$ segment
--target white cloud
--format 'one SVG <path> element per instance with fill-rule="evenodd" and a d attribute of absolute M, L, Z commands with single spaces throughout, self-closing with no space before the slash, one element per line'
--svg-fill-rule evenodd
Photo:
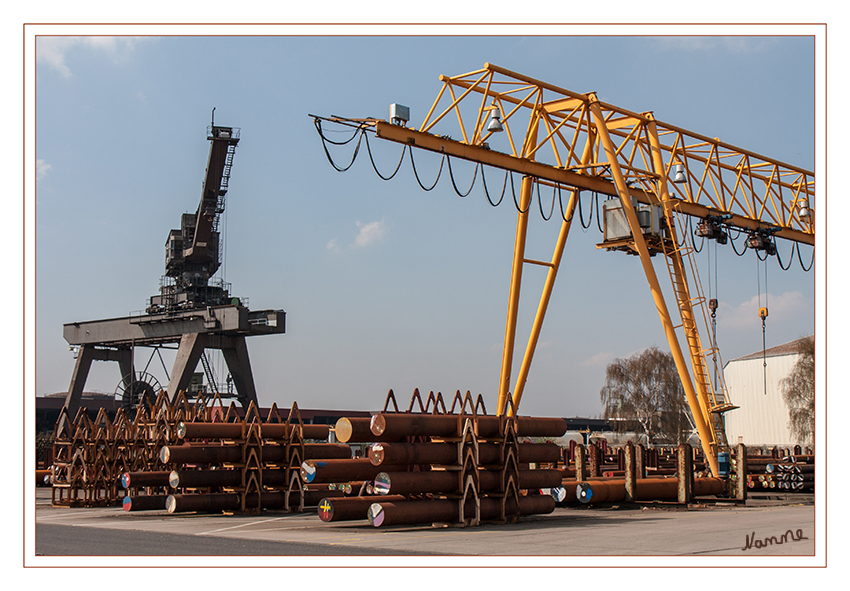
<path fill-rule="evenodd" d="M 386 234 L 387 230 L 387 224 L 382 220 L 366 223 L 356 222 L 360 230 L 351 247 L 364 247 L 382 241 Z"/>
<path fill-rule="evenodd" d="M 44 178 L 47 174 L 51 167 L 51 164 L 46 164 L 43 159 L 38 159 L 36 163 L 36 168 L 37 180 Z"/>
<path fill-rule="evenodd" d="M 761 319 L 758 314 L 760 307 L 768 307 L 768 319 L 778 322 L 790 318 L 806 309 L 810 309 L 811 305 L 800 291 L 789 291 L 778 295 L 756 296 L 735 307 L 721 301 L 717 310 L 717 318 L 718 326 L 728 329 L 744 329 L 761 326 Z"/>
<path fill-rule="evenodd" d="M 610 351 L 602 351 L 582 361 L 580 366 L 587 367 L 598 367 L 605 366 L 615 358 L 614 352 Z"/>
<path fill-rule="evenodd" d="M 36 58 L 38 62 L 46 63 L 52 69 L 56 71 L 65 78 L 71 77 L 72 73 L 66 62 L 66 57 L 69 51 L 77 47 L 87 47 L 107 55 L 117 62 L 135 47 L 140 38 L 134 37 L 113 37 L 103 36 L 81 37 L 47 36 L 39 36 L 37 40 Z"/>
<path fill-rule="evenodd" d="M 364 223 L 357 221 L 356 226 L 360 229 L 353 241 L 348 246 L 349 249 L 362 248 L 382 241 L 386 236 L 388 229 L 387 223 L 383 220 L 374 221 L 372 222 Z M 326 250 L 333 252 L 340 252 L 342 248 L 337 238 L 332 238 L 326 245 Z"/>

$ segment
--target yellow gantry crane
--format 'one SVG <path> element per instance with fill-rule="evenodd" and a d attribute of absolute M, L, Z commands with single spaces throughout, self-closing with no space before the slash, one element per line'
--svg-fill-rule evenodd
<path fill-rule="evenodd" d="M 482 69 L 457 76 L 441 76 L 442 88 L 419 129 L 408 128 L 407 108 L 393 104 L 390 122 L 374 119 L 356 120 L 356 125 L 380 138 L 522 175 L 509 299 L 497 407 L 499 415 L 517 413 L 581 191 L 589 191 L 618 198 L 605 226 L 619 218 L 626 234 L 607 234 L 600 248 L 625 250 L 639 256 L 712 473 L 718 474 L 717 454 L 729 450 L 722 414 L 736 407 L 728 401 L 717 346 L 702 344 L 699 325 L 707 326 L 706 298 L 702 295 L 696 267 L 686 240 L 679 239 L 686 215 L 699 218 L 708 237 L 725 226 L 749 233 L 748 246 L 769 251 L 776 237 L 814 246 L 814 173 L 656 120 L 651 112 L 637 113 L 606 104 L 593 93 L 576 93 L 488 63 Z M 526 258 L 525 249 L 533 190 L 541 185 L 570 192 L 552 257 L 547 262 Z M 549 269 L 520 367 L 511 389 L 522 275 L 525 265 L 539 265 Z M 663 254 L 676 302 L 678 321 L 669 312 L 651 257 Z M 510 148 L 503 152 L 489 148 L 495 133 L 505 133 Z M 457 139 L 435 133 L 437 124 L 457 126 Z M 715 367 L 714 383 L 708 366 Z"/>

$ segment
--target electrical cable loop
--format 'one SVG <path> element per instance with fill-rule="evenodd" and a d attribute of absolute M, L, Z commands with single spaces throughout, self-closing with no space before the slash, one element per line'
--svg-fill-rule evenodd
<path fill-rule="evenodd" d="M 792 243 L 792 247 L 789 258 L 788 264 L 787 266 L 783 265 L 782 261 L 778 247 L 776 249 L 776 255 L 779 266 L 781 270 L 786 271 L 790 268 L 793 262 L 793 258 L 794 252 L 797 247 L 797 243 Z"/>
<path fill-rule="evenodd" d="M 596 211 L 597 227 L 600 233 L 604 233 L 600 214 L 599 213 L 599 194 L 596 192 L 594 192 L 593 197 Z"/>
<path fill-rule="evenodd" d="M 528 212 L 531 206 L 531 200 L 525 210 L 522 209 L 519 202 L 518 203 L 513 180 L 513 176 L 511 174 L 511 184 L 513 196 L 514 201 L 517 212 L 521 214 L 524 214 Z"/>
<path fill-rule="evenodd" d="M 745 239 L 744 244 L 744 248 L 740 253 L 737 249 L 735 245 L 735 240 L 741 235 L 740 231 L 735 238 L 732 238 L 730 234 L 729 241 L 735 254 L 739 256 L 743 256 L 749 248 Z"/>
<path fill-rule="evenodd" d="M 440 180 L 444 164 L 446 159 L 446 155 L 442 154 L 440 165 L 437 175 L 434 182 L 430 187 L 426 187 L 422 182 L 419 176 L 418 170 L 417 170 L 414 157 L 414 152 L 412 149 L 410 152 L 410 158 L 415 177 L 419 185 L 422 189 L 426 191 L 430 191 L 434 189 L 439 181 Z"/>
<path fill-rule="evenodd" d="M 320 136 L 325 142 L 330 143 L 334 145 L 345 145 L 351 142 L 359 133 L 363 131 L 363 127 L 362 125 L 355 127 L 355 130 L 350 138 L 346 140 L 341 142 L 337 142 L 330 139 L 325 136 L 323 132 L 322 125 L 322 120 L 318 117 L 314 117 L 314 124 Z"/>
<path fill-rule="evenodd" d="M 391 180 L 398 172 L 400 168 L 407 150 L 408 146 L 404 145 L 399 161 L 392 174 L 388 176 L 384 176 L 378 169 L 371 150 L 371 145 L 369 141 L 368 134 L 367 136 L 364 130 L 364 135 L 366 135 L 366 144 L 372 166 L 378 176 L 385 181 Z"/>
<path fill-rule="evenodd" d="M 451 157 L 448 157 L 448 166 L 450 177 L 451 182 L 455 191 L 459 197 L 464 198 L 468 196 L 472 190 L 475 184 L 477 178 L 478 170 L 480 165 L 476 163 L 472 180 L 470 185 L 466 192 L 461 192 L 458 188 L 453 174 L 451 162 Z"/>
<path fill-rule="evenodd" d="M 698 250 L 696 246 L 696 242 L 694 238 L 694 234 L 690 233 L 691 244 L 695 253 L 700 254 L 705 247 L 705 238 L 703 235 L 701 238 L 701 245 Z M 688 239 L 683 240 L 683 244 Z"/>
<path fill-rule="evenodd" d="M 809 272 L 812 268 L 814 263 L 815 257 L 815 252 L 813 246 L 812 253 L 812 259 L 807 269 L 802 261 L 801 252 L 798 243 L 797 245 L 797 250 L 798 260 L 800 265 L 804 272 Z"/>
<path fill-rule="evenodd" d="M 536 183 L 537 189 L 537 196 L 538 204 L 541 216 L 544 221 L 549 221 L 554 213 L 554 208 L 556 193 L 559 187 L 553 187 L 553 195 L 550 209 L 550 213 L 547 217 L 544 213 L 542 203 L 542 199 L 540 195 L 540 183 L 538 178 Z"/>
<path fill-rule="evenodd" d="M 560 183 L 558 185 L 558 195 L 561 218 L 565 223 L 571 223 L 574 216 L 574 213 L 568 220 L 564 212 L 562 193 Z M 580 198 L 580 191 L 577 187 L 570 190 L 576 194 L 576 198 Z"/>
<path fill-rule="evenodd" d="M 321 121 L 316 118 L 315 124 L 322 140 L 322 144 L 327 158 L 332 167 L 339 172 L 344 172 L 350 169 L 354 163 L 358 155 L 362 139 L 365 134 L 365 129 L 359 128 L 352 137 L 344 142 L 335 142 L 326 138 L 322 130 Z M 357 143 L 353 152 L 351 160 L 347 166 L 342 167 L 338 166 L 331 155 L 327 145 L 329 143 L 335 145 L 346 145 L 352 141 L 354 137 L 358 137 Z"/>
<path fill-rule="evenodd" d="M 482 164 L 481 173 L 484 190 L 486 196 L 491 206 L 496 207 L 501 203 L 504 197 L 507 185 L 508 175 L 512 173 L 505 169 L 505 177 L 501 194 L 499 200 L 495 203 L 491 200 L 487 185 L 485 175 L 485 168 Z"/>
<path fill-rule="evenodd" d="M 593 218 L 593 208 L 592 204 L 593 200 L 593 197 L 591 197 L 591 207 L 590 216 L 585 224 L 583 213 L 583 208 L 582 203 L 581 196 L 579 193 L 578 204 L 580 223 L 584 232 L 590 227 L 591 222 Z"/>

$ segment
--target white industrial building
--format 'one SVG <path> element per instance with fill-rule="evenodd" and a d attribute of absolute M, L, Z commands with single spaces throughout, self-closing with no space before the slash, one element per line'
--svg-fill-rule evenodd
<path fill-rule="evenodd" d="M 789 410 L 782 396 L 781 381 L 790 374 L 799 357 L 799 347 L 804 338 L 729 361 L 724 368 L 724 374 L 730 402 L 741 408 L 726 413 L 726 434 L 730 444 L 745 443 L 748 447 L 769 446 L 787 447 L 806 443 L 797 441 L 789 429 Z"/>

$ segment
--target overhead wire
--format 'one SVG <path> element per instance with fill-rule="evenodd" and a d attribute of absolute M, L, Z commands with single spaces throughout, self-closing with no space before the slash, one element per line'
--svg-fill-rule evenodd
<path fill-rule="evenodd" d="M 351 136 L 344 140 L 338 141 L 328 138 L 325 134 L 320 117 L 314 116 L 314 124 L 321 138 L 326 156 L 335 170 L 342 172 L 349 170 L 358 156 L 364 134 L 372 167 L 381 179 L 388 180 L 394 178 L 400 169 L 409 146 L 404 146 L 397 165 L 391 175 L 384 175 L 378 169 L 372 153 L 366 126 L 362 124 L 355 125 L 337 121 L 344 125 L 350 125 L 355 128 Z M 488 188 L 485 173 L 485 165 L 477 162 L 469 188 L 464 192 L 458 188 L 452 168 L 452 159 L 448 154 L 442 153 L 439 168 L 434 182 L 429 185 L 423 183 L 416 165 L 413 148 L 409 150 L 412 169 L 418 184 L 425 191 L 433 190 L 441 178 L 444 165 L 447 161 L 453 190 L 462 198 L 468 197 L 474 187 L 480 169 L 484 192 L 491 206 L 496 207 L 502 203 L 507 189 L 508 179 L 510 179 L 511 191 L 517 213 L 528 213 L 531 203 L 523 210 L 518 200 L 512 171 L 506 170 L 501 193 L 498 200 L 494 202 Z M 572 188 L 577 194 L 580 225 L 585 232 L 592 225 L 595 210 L 596 224 L 599 231 L 604 231 L 599 210 L 599 192 L 593 192 L 590 199 L 590 212 L 585 220 L 584 205 L 580 189 Z M 539 179 L 535 179 L 538 207 L 543 221 L 549 221 L 553 215 L 556 196 L 559 203 L 562 221 L 571 222 L 573 218 L 566 219 L 561 183 L 554 186 L 552 200 L 548 217 L 543 208 Z M 327 145 L 342 146 L 350 144 L 356 137 L 357 141 L 350 162 L 344 166 L 338 165 L 334 160 Z M 700 248 L 696 248 L 696 242 L 693 235 L 693 219 L 689 216 L 686 220 L 680 247 L 690 241 L 694 251 L 700 253 L 705 247 L 705 237 L 701 237 Z M 813 266 L 815 257 L 813 249 L 811 261 L 807 267 L 803 261 L 799 245 L 794 243 L 789 258 L 793 258 L 795 249 L 801 268 L 807 273 Z M 729 240 L 736 255 L 743 256 L 750 247 L 745 239 L 743 249 L 739 250 L 735 243 L 742 233 L 739 229 L 734 237 L 729 232 Z M 777 250 L 777 259 L 782 270 L 789 270 L 791 263 L 784 264 Z M 763 256 L 757 249 L 756 253 L 759 261 L 765 262 L 770 255 L 765 252 Z"/>
<path fill-rule="evenodd" d="M 506 169 L 505 173 L 505 177 L 501 194 L 498 202 L 494 203 L 490 197 L 486 182 L 485 173 L 485 168 L 487 167 L 482 166 L 481 171 L 481 176 L 485 194 L 491 206 L 495 207 L 499 205 L 502 201 L 504 197 L 507 184 L 508 176 L 511 175 L 512 187 L 513 187 L 512 173 Z"/>
<path fill-rule="evenodd" d="M 382 175 L 378 169 L 372 153 L 368 135 L 364 130 L 363 134 L 366 138 L 366 143 L 367 149 L 373 168 L 378 176 L 383 180 L 387 181 L 392 179 L 399 171 L 408 147 L 404 145 L 399 161 L 391 175 L 387 176 Z"/>

